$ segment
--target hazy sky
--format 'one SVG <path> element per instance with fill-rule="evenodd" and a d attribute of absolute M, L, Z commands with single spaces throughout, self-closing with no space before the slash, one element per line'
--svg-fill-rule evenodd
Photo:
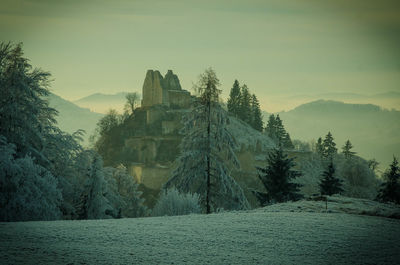
<path fill-rule="evenodd" d="M 288 96 L 309 95 L 332 92 L 350 92 L 370 95 L 390 91 L 400 91 L 400 5 L 398 0 L 326 0 L 322 1 L 280 0 L 263 1 L 249 0 L 238 1 L 144 0 L 99 0 L 95 1 L 69 0 L 0 0 L 0 31 L 1 41 L 23 42 L 26 56 L 31 59 L 32 64 L 52 73 L 54 80 L 52 88 L 55 93 L 67 99 L 76 99 L 96 92 L 111 93 L 122 91 L 141 91 L 146 69 L 159 69 L 163 75 L 170 68 L 178 75 L 184 88 L 190 90 L 198 75 L 210 66 L 214 68 L 222 83 L 223 95 L 226 99 L 235 78 L 246 85 L 259 97 L 263 109 L 274 111 L 288 107 L 278 101 Z"/>

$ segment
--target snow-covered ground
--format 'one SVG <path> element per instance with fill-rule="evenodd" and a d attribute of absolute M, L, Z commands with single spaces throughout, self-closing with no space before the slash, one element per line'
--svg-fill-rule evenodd
<path fill-rule="evenodd" d="M 400 260 L 400 220 L 389 218 L 340 213 L 300 212 L 293 211 L 288 205 L 281 205 L 280 210 L 275 206 L 244 212 L 230 212 L 207 215 L 196 215 L 126 219 L 75 221 L 0 223 L 0 264 L 28 263 L 33 264 L 55 263 L 60 264 L 233 264 L 397 264 Z"/>

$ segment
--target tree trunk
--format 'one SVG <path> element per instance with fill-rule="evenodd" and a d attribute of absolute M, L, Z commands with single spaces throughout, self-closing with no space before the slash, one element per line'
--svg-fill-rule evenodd
<path fill-rule="evenodd" d="M 208 143 L 207 167 L 207 180 L 206 199 L 206 214 L 210 214 L 211 213 L 210 204 L 210 188 L 211 184 L 210 179 L 211 172 L 210 159 L 210 155 L 211 149 L 210 144 L 210 137 L 211 121 L 210 117 L 211 113 L 210 114 L 211 108 L 211 102 L 209 101 L 208 100 L 207 105 L 208 110 L 207 115 L 208 122 L 207 127 L 207 134 L 208 140 L 207 145 Z"/>

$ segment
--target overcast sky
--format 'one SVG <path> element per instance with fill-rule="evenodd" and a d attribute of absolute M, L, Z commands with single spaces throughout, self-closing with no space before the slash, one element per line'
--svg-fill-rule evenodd
<path fill-rule="evenodd" d="M 141 91 L 146 69 L 158 69 L 163 75 L 170 68 L 178 75 L 184 88 L 190 90 L 198 75 L 210 66 L 216 71 L 222 83 L 223 97 L 226 98 L 235 78 L 246 85 L 259 97 L 263 109 L 274 111 L 279 110 L 278 99 L 287 96 L 308 95 L 332 92 L 350 92 L 370 95 L 390 91 L 400 91 L 400 5 L 398 0 L 327 0 L 323 1 L 279 0 L 264 1 L 248 0 L 239 1 L 179 0 L 174 1 L 162 0 L 145 1 L 129 0 L 95 0 L 91 1 L 75 0 L 0 0 L 0 41 L 23 42 L 26 55 L 33 65 L 51 72 L 54 79 L 52 90 L 62 97 L 73 100 L 96 92 L 113 93 L 124 91 Z"/>

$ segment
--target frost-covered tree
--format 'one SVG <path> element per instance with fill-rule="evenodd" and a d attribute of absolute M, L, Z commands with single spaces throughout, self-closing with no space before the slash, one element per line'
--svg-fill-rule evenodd
<path fill-rule="evenodd" d="M 147 209 L 144 205 L 144 200 L 141 196 L 142 192 L 138 190 L 138 185 L 133 176 L 129 174 L 125 166 L 120 165 L 116 168 L 108 167 L 104 169 L 105 175 L 107 182 L 108 189 L 109 191 L 106 196 L 112 204 L 113 208 L 117 210 L 117 216 L 119 211 L 121 212 L 120 217 L 140 217 L 146 215 Z"/>
<path fill-rule="evenodd" d="M 109 218 L 115 215 L 116 210 L 113 207 L 110 202 L 106 197 L 108 190 L 107 182 L 105 181 L 103 169 L 102 161 L 101 157 L 97 154 L 90 151 L 87 151 L 85 155 L 83 156 L 81 161 L 84 167 L 87 171 L 85 175 L 83 187 L 77 207 L 78 217 L 80 219 L 98 219 Z"/>
<path fill-rule="evenodd" d="M 251 126 L 255 129 L 261 132 L 263 129 L 263 123 L 261 111 L 259 102 L 255 94 L 253 94 L 251 100 L 251 111 L 252 121 Z"/>
<path fill-rule="evenodd" d="M 328 132 L 328 133 L 323 141 L 323 148 L 324 146 L 323 156 L 326 158 L 331 158 L 338 153 L 337 152 L 336 144 L 332 135 L 331 132 Z"/>
<path fill-rule="evenodd" d="M 231 176 L 227 166 L 229 161 L 230 165 L 234 165 L 239 166 L 238 161 L 233 150 L 236 146 L 234 139 L 228 131 L 226 126 L 229 121 L 227 113 L 218 102 L 219 95 L 221 91 L 218 89 L 219 81 L 215 73 L 212 69 L 207 69 L 205 73 L 201 75 L 195 88 L 199 93 L 199 104 L 193 107 L 191 112 L 184 116 L 182 133 L 185 135 L 181 143 L 181 148 L 182 152 L 178 159 L 178 165 L 165 185 L 166 189 L 176 187 L 180 192 L 187 193 L 198 193 L 201 199 L 201 204 L 207 214 L 219 208 L 229 209 L 245 209 L 249 207 L 247 200 L 241 188 Z"/>
<path fill-rule="evenodd" d="M 398 162 L 398 160 L 394 156 L 392 164 L 390 165 L 390 169 L 385 172 L 384 177 L 386 180 L 386 182 L 382 183 L 378 194 L 377 199 L 383 202 L 393 202 L 399 204 L 400 204 L 400 168 Z"/>
<path fill-rule="evenodd" d="M 174 188 L 166 190 L 163 190 L 155 206 L 152 211 L 152 216 L 166 216 L 185 215 L 195 213 L 201 213 L 200 198 L 198 194 L 194 194 L 186 193 L 188 194 L 180 193 L 177 189 Z"/>
<path fill-rule="evenodd" d="M 46 137 L 54 127 L 55 121 L 56 110 L 50 108 L 46 99 L 49 94 L 48 90 L 50 73 L 32 67 L 27 59 L 23 57 L 22 44 L 15 45 L 0 43 L 0 134 L 6 137 L 7 141 L 16 145 L 16 155 L 20 157 L 25 157 L 26 153 L 32 155 L 40 165 L 45 166 L 48 161 L 42 154 L 43 142 Z"/>
<path fill-rule="evenodd" d="M 7 143 L 6 138 L 0 135 L 0 221 L 17 221 L 40 220 L 50 220 L 59 219 L 61 215 L 59 208 L 62 198 L 60 190 L 57 187 L 57 180 L 50 172 L 43 167 L 39 165 L 28 155 L 20 158 L 16 157 L 16 149 L 15 145 Z"/>
<path fill-rule="evenodd" d="M 239 113 L 241 96 L 240 84 L 239 84 L 238 80 L 235 80 L 232 88 L 231 89 L 229 98 L 227 104 L 228 112 L 235 116 L 235 117 L 239 117 Z"/>
<path fill-rule="evenodd" d="M 332 161 L 331 160 L 327 168 L 322 174 L 322 179 L 320 183 L 320 191 L 322 195 L 328 195 L 330 196 L 339 193 L 343 191 L 342 186 L 341 180 L 339 178 L 335 177 L 335 169 Z"/>
<path fill-rule="evenodd" d="M 349 140 L 348 139 L 345 143 L 345 144 L 342 148 L 342 152 L 346 159 L 350 159 L 351 158 L 357 153 L 350 150 L 354 147 L 353 146 Z"/>
<path fill-rule="evenodd" d="M 294 158 L 289 158 L 280 148 L 272 151 L 268 156 L 267 161 L 267 165 L 265 168 L 257 167 L 259 174 L 258 176 L 265 188 L 266 193 L 260 192 L 255 192 L 262 205 L 263 204 L 274 202 L 283 202 L 291 200 L 297 200 L 303 197 L 299 193 L 300 184 L 292 182 L 294 179 L 302 175 L 300 172 L 293 169 L 295 165 Z"/>

